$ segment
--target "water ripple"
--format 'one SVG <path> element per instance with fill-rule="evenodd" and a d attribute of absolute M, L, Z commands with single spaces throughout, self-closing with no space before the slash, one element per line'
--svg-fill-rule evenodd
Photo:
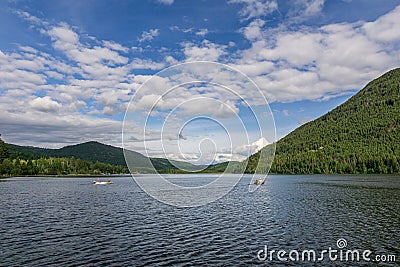
<path fill-rule="evenodd" d="M 0 248 L 0 266 L 226 266 L 248 266 L 264 264 L 257 259 L 257 253 L 265 245 L 277 249 L 324 249 L 335 246 L 337 238 L 345 238 L 352 247 L 368 249 L 377 253 L 399 254 L 399 226 L 400 194 L 399 177 L 295 176 L 270 176 L 266 184 L 253 193 L 247 193 L 249 178 L 243 179 L 228 195 L 213 203 L 198 208 L 176 208 L 160 203 L 143 193 L 130 178 L 115 178 L 112 186 L 97 187 L 91 184 L 91 178 L 66 179 L 13 179 L 6 183 L 0 183 Z M 191 177 L 176 179 L 190 186 Z M 302 266 L 300 262 L 285 262 L 284 266 Z M 274 261 L 264 265 L 276 264 L 283 266 L 282 262 Z M 337 266 L 333 263 L 324 262 L 324 266 Z M 303 263 L 304 266 L 314 266 L 314 263 Z"/>

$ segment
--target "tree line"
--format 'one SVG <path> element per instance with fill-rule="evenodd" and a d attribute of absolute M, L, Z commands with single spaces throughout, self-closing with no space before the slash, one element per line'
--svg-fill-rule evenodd
<path fill-rule="evenodd" d="M 0 137 L 0 175 L 5 176 L 17 176 L 40 175 L 60 175 L 83 174 L 112 174 L 129 173 L 128 168 L 125 166 L 108 164 L 96 161 L 96 162 L 89 161 L 73 158 L 75 157 L 65 158 L 53 158 L 55 157 L 32 159 L 10 158 L 9 148 L 7 144 L 3 142 Z"/>

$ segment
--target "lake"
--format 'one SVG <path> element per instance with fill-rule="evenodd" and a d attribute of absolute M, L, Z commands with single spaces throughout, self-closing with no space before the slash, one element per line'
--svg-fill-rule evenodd
<path fill-rule="evenodd" d="M 299 176 L 271 175 L 257 191 L 248 193 L 249 176 L 242 178 L 229 194 L 207 205 L 193 208 L 178 208 L 161 203 L 145 194 L 131 177 L 112 177 L 114 184 L 105 186 L 92 185 L 93 178 L 13 178 L 0 180 L 0 266 L 205 266 L 272 266 L 370 266 L 377 255 L 386 260 L 379 266 L 399 266 L 400 248 L 400 176 L 325 175 Z M 169 178 L 188 185 L 201 183 L 206 180 L 215 179 L 214 175 L 176 175 Z M 345 254 L 346 250 L 372 251 L 366 260 L 348 262 L 339 255 L 342 250 Z M 297 257 L 296 250 L 300 256 L 306 250 L 314 250 L 316 254 L 325 256 L 321 261 Z M 321 252 L 330 248 L 338 250 L 336 261 Z M 279 260 L 277 253 L 280 249 L 286 252 Z M 395 255 L 397 262 L 389 261 L 389 255 Z M 265 250 L 269 256 L 272 250 L 276 250 L 272 258 L 266 257 Z"/>

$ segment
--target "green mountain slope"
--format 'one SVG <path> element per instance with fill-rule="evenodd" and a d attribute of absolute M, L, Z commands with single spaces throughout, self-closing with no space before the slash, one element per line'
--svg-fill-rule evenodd
<path fill-rule="evenodd" d="M 107 164 L 122 166 L 126 166 L 123 149 L 121 148 L 103 144 L 98 142 L 91 141 L 91 142 L 68 146 L 58 149 L 50 149 L 34 147 L 21 146 L 9 144 L 10 159 L 17 159 L 17 158 L 26 160 L 44 158 L 69 158 L 73 157 L 77 159 L 94 162 L 99 162 Z M 129 154 L 132 171 L 146 173 L 153 172 L 153 165 L 157 170 L 159 172 L 180 172 L 176 166 L 180 166 L 187 170 L 195 170 L 200 168 L 189 163 L 174 161 L 172 165 L 167 159 L 157 158 L 151 158 L 151 164 L 148 157 L 134 151 L 125 151 Z"/>
<path fill-rule="evenodd" d="M 372 81 L 363 89 L 344 103 L 325 115 L 298 128 L 277 142 L 274 162 L 271 169 L 271 173 L 291 173 L 295 174 L 314 173 L 399 173 L 400 167 L 400 69 L 395 69 Z M 250 163 L 247 168 L 248 173 L 254 168 L 254 163 Z M 249 157 L 250 162 L 255 162 L 258 154 Z"/>
<path fill-rule="evenodd" d="M 115 147 L 110 145 L 106 145 L 98 142 L 91 141 L 91 142 L 68 146 L 58 149 L 50 149 L 34 147 L 26 147 L 22 146 L 10 145 L 10 149 L 12 157 L 14 158 L 18 157 L 22 158 L 53 157 L 67 157 L 65 158 L 73 157 L 95 162 L 96 161 L 116 165 L 125 165 L 125 161 L 122 148 Z M 138 166 L 141 166 L 147 158 L 143 155 L 137 152 L 132 151 L 131 155 L 135 157 L 135 161 L 137 161 Z"/>

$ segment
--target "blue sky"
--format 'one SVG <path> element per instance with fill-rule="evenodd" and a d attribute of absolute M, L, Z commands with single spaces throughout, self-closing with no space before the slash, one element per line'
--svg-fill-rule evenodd
<path fill-rule="evenodd" d="M 399 65 L 400 55 L 400 1 L 348 0 L 303 0 L 283 1 L 267 0 L 187 1 L 181 0 L 99 1 L 1 1 L 0 9 L 0 131 L 4 140 L 11 143 L 48 147 L 57 147 L 93 140 L 121 147 L 122 121 L 129 102 L 145 81 L 162 69 L 184 62 L 209 61 L 226 64 L 244 73 L 257 84 L 269 103 L 276 124 L 276 137 L 266 137 L 268 142 L 281 138 L 300 125 L 318 117 L 345 101 L 374 78 Z M 265 143 L 255 134 L 238 146 L 236 151 L 242 151 L 245 146 L 252 153 Z M 215 152 L 222 159 L 242 159 L 226 147 L 219 147 L 205 162 L 215 160 Z M 217 98 L 235 111 L 240 118 L 246 112 L 235 99 L 229 99 L 220 94 Z M 264 105 L 252 90 L 237 91 L 253 107 Z M 199 152 L 188 150 L 181 155 L 172 149 L 170 154 L 172 159 L 199 158 Z M 188 147 L 197 147 L 198 138 L 192 138 L 188 129 L 185 138 Z M 130 147 L 143 153 L 145 148 L 136 141 Z M 154 156 L 164 156 L 156 149 L 149 153 Z M 198 136 L 201 132 L 198 121 L 195 126 Z M 165 117 L 159 116 L 160 126 Z M 186 99 L 182 99 L 174 98 L 177 103 Z M 210 136 L 220 136 L 215 131 Z M 206 110 L 216 109 L 210 105 Z"/>

